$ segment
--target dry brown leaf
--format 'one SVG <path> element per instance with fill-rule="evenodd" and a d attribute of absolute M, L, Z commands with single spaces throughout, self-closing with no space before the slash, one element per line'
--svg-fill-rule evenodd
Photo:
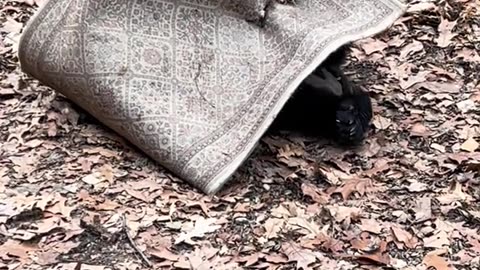
<path fill-rule="evenodd" d="M 321 166 L 320 165 L 319 170 L 322 174 L 326 176 L 328 182 L 333 185 L 338 185 L 343 180 L 345 180 L 351 178 L 350 175 L 343 172 L 334 168 L 330 167 Z"/>
<path fill-rule="evenodd" d="M 114 181 L 114 177 L 113 168 L 108 164 L 106 164 L 104 165 L 98 169 L 98 171 L 102 177 L 103 176 L 111 185 Z"/>
<path fill-rule="evenodd" d="M 284 220 L 280 219 L 272 218 L 270 218 L 265 221 L 265 226 L 264 224 L 265 230 L 265 235 L 266 239 L 270 239 L 278 237 L 278 234 L 282 229 L 284 225 Z"/>
<path fill-rule="evenodd" d="M 246 267 L 250 267 L 257 263 L 259 260 L 261 256 L 261 254 L 256 253 L 254 254 L 253 254 L 243 258 L 245 264 L 242 266 Z"/>
<path fill-rule="evenodd" d="M 95 148 L 91 148 L 83 149 L 83 152 L 89 154 L 99 154 L 103 156 L 108 158 L 113 157 L 119 159 L 120 157 L 118 152 L 114 151 L 101 147 L 93 147 Z"/>
<path fill-rule="evenodd" d="M 315 262 L 317 257 L 316 253 L 310 250 L 305 249 L 299 246 L 294 243 L 284 243 L 282 246 L 282 252 L 288 257 L 288 261 L 291 262 L 296 262 L 296 269 L 301 269 L 305 270 L 310 269 L 309 265 Z"/>
<path fill-rule="evenodd" d="M 424 191 L 428 189 L 428 186 L 426 184 L 419 182 L 416 180 L 409 180 L 410 184 L 407 188 L 410 192 L 420 192 Z"/>
<path fill-rule="evenodd" d="M 373 125 L 379 130 L 386 130 L 390 125 L 391 127 L 392 123 L 389 119 L 384 117 L 380 115 L 375 115 L 373 121 Z"/>
<path fill-rule="evenodd" d="M 425 81 L 417 84 L 417 87 L 426 89 L 432 92 L 432 93 L 441 94 L 458 94 L 463 86 L 463 83 L 458 81 L 454 82 L 431 81 L 430 81 Z"/>
<path fill-rule="evenodd" d="M 288 144 L 283 146 L 279 149 L 278 150 L 277 158 L 283 158 L 288 159 L 291 157 L 300 157 L 304 155 L 305 154 L 305 150 L 300 146 L 292 144 Z"/>
<path fill-rule="evenodd" d="M 327 204 L 328 202 L 328 198 L 326 194 L 321 194 L 318 188 L 315 186 L 311 184 L 307 183 L 302 183 L 302 191 L 304 195 L 309 196 L 311 197 L 314 202 L 322 204 Z"/>
<path fill-rule="evenodd" d="M 441 231 L 436 234 L 430 237 L 426 238 L 423 239 L 424 245 L 426 247 L 437 248 L 439 249 L 445 247 L 443 246 L 448 246 L 450 245 L 450 241 L 448 235 L 445 231 Z"/>
<path fill-rule="evenodd" d="M 473 235 L 475 236 L 469 235 L 468 238 L 468 242 L 471 246 L 470 250 L 471 249 L 477 256 L 480 256 L 480 237 L 477 236 L 479 235 Z"/>
<path fill-rule="evenodd" d="M 10 17 L 7 17 L 6 23 L 5 21 L 0 29 L 1 30 L 5 32 L 17 34 L 20 33 L 23 27 L 23 24 L 17 21 Z"/>
<path fill-rule="evenodd" d="M 148 254 L 149 254 L 155 257 L 173 262 L 175 262 L 179 260 L 180 256 L 176 254 L 173 253 L 165 247 L 155 247 L 148 249 Z"/>
<path fill-rule="evenodd" d="M 292 213 L 290 211 L 285 205 L 281 204 L 277 207 L 272 209 L 271 211 L 271 215 L 278 218 L 284 218 L 291 217 L 292 215 Z"/>
<path fill-rule="evenodd" d="M 295 230 L 300 233 L 305 234 L 307 238 L 313 238 L 320 233 L 320 226 L 317 224 L 311 221 L 307 221 L 305 217 L 293 217 L 289 219 L 288 219 L 287 223 L 289 227 L 293 228 Z"/>
<path fill-rule="evenodd" d="M 196 237 L 200 238 L 204 237 L 207 233 L 211 233 L 216 231 L 222 226 L 216 225 L 217 219 L 211 218 L 206 219 L 200 216 L 197 216 L 193 227 L 183 228 L 181 233 L 175 241 L 175 245 L 183 242 L 193 245 L 195 242 L 191 239 Z"/>
<path fill-rule="evenodd" d="M 96 185 L 104 181 L 107 181 L 107 179 L 101 176 L 100 173 L 96 172 L 98 173 L 93 173 L 86 176 L 82 178 L 82 181 L 88 184 L 92 185 Z"/>
<path fill-rule="evenodd" d="M 376 234 L 381 234 L 383 227 L 381 223 L 374 219 L 362 219 L 360 224 L 358 225 L 361 230 L 364 231 L 370 232 Z"/>
<path fill-rule="evenodd" d="M 474 101 L 470 99 L 466 99 L 466 100 L 461 101 L 456 104 L 457 108 L 463 113 L 465 114 L 471 112 L 471 111 L 475 111 L 477 108 L 477 106 Z"/>
<path fill-rule="evenodd" d="M 423 262 L 423 264 L 428 268 L 432 267 L 436 269 L 437 270 L 451 270 L 453 269 L 445 259 L 435 254 L 428 254 L 424 257 Z"/>
<path fill-rule="evenodd" d="M 67 199 L 63 197 L 59 197 L 58 199 L 57 197 L 57 202 L 50 206 L 46 208 L 46 211 L 56 214 L 62 214 L 64 218 L 70 219 L 71 212 L 77 207 L 71 207 L 67 206 Z"/>
<path fill-rule="evenodd" d="M 247 213 L 251 211 L 251 207 L 250 203 L 237 203 L 233 209 L 234 212 L 241 213 Z"/>
<path fill-rule="evenodd" d="M 364 51 L 366 55 L 370 55 L 376 52 L 381 52 L 385 50 L 388 46 L 388 44 L 382 41 L 377 39 L 369 38 L 362 42 L 361 46 Z"/>
<path fill-rule="evenodd" d="M 418 52 L 422 51 L 424 47 L 422 43 L 416 40 L 413 40 L 413 42 L 407 45 L 401 50 L 400 54 L 400 58 L 401 60 L 405 60 L 406 59 L 408 55 Z"/>
<path fill-rule="evenodd" d="M 469 49 L 465 47 L 458 51 L 456 51 L 457 58 L 461 58 L 467 61 L 478 62 L 480 62 L 480 55 L 477 51 L 473 49 Z"/>
<path fill-rule="evenodd" d="M 330 193 L 332 194 L 339 193 L 343 196 L 341 197 L 345 200 L 348 200 L 352 194 L 352 193 L 357 192 L 358 194 L 362 196 L 367 192 L 374 190 L 371 180 L 367 179 L 356 178 L 347 181 L 341 186 L 337 188 L 336 188 Z"/>
<path fill-rule="evenodd" d="M 461 146 L 461 149 L 466 151 L 469 152 L 474 152 L 479 148 L 480 144 L 472 137 L 471 137 L 465 141 Z"/>
<path fill-rule="evenodd" d="M 376 263 L 384 265 L 390 265 L 391 259 L 390 255 L 386 253 L 380 252 L 382 251 L 377 251 L 377 252 L 370 254 L 365 254 L 357 256 L 357 258 L 366 260 L 370 260 Z"/>
<path fill-rule="evenodd" d="M 418 239 L 408 232 L 396 226 L 392 226 L 391 229 L 397 241 L 398 241 L 406 245 L 408 248 L 413 249 L 415 248 L 418 243 Z"/>
<path fill-rule="evenodd" d="M 416 205 L 414 210 L 415 212 L 415 221 L 418 222 L 422 222 L 428 220 L 432 218 L 431 202 L 431 198 L 426 196 L 421 198 L 416 201 Z"/>
<path fill-rule="evenodd" d="M 408 7 L 407 12 L 410 13 L 417 13 L 421 11 L 434 10 L 438 9 L 437 8 L 437 6 L 435 3 L 429 2 L 417 2 L 419 3 L 410 4 Z"/>
<path fill-rule="evenodd" d="M 1 259 L 4 255 L 7 260 L 8 256 L 12 256 L 24 259 L 28 257 L 30 252 L 34 252 L 39 248 L 34 245 L 30 245 L 26 243 L 22 243 L 19 241 L 9 239 L 4 243 L 0 246 L 0 257 Z"/>
<path fill-rule="evenodd" d="M 128 194 L 134 198 L 142 201 L 148 203 L 149 203 L 153 200 L 145 193 L 147 192 L 142 192 L 134 190 L 133 188 L 127 185 L 124 185 L 125 190 Z"/>
<path fill-rule="evenodd" d="M 379 247 L 380 241 L 381 241 L 379 237 L 371 234 L 367 232 L 362 232 L 361 234 L 351 240 L 350 241 L 350 245 L 351 243 L 352 247 L 360 251 L 368 252 L 369 253 L 378 249 Z"/>
<path fill-rule="evenodd" d="M 438 25 L 438 29 L 439 35 L 437 39 L 435 41 L 439 47 L 445 48 L 451 44 L 451 41 L 457 34 L 452 31 L 455 26 L 456 26 L 457 22 L 455 21 L 449 21 L 446 19 L 442 17 L 441 20 L 440 24 Z"/>
<path fill-rule="evenodd" d="M 361 209 L 356 207 L 336 206 L 326 206 L 326 208 L 335 219 L 336 221 L 340 223 L 345 220 L 348 219 L 356 218 L 361 216 Z"/>
<path fill-rule="evenodd" d="M 411 136 L 426 137 L 430 136 L 432 133 L 427 127 L 420 123 L 416 123 L 411 127 L 410 132 L 410 134 Z"/>
<path fill-rule="evenodd" d="M 276 264 L 283 264 L 288 262 L 288 260 L 284 255 L 276 253 L 269 253 L 263 257 L 268 262 L 269 262 Z"/>
<path fill-rule="evenodd" d="M 446 149 L 445 146 L 441 145 L 437 143 L 433 143 L 429 146 L 433 149 L 440 151 L 442 153 L 446 153 Z"/>
<path fill-rule="evenodd" d="M 448 205 L 456 201 L 459 201 L 468 202 L 472 200 L 472 197 L 468 194 L 463 191 L 462 186 L 461 184 L 455 181 L 453 181 L 447 191 L 443 195 L 437 196 L 437 200 L 443 205 Z"/>
<path fill-rule="evenodd" d="M 428 71 L 421 71 L 416 74 L 417 75 L 411 76 L 409 76 L 407 80 L 401 80 L 400 83 L 400 87 L 405 90 L 409 89 L 410 88 L 416 84 L 424 82 L 427 80 L 427 76 L 432 72 Z"/>

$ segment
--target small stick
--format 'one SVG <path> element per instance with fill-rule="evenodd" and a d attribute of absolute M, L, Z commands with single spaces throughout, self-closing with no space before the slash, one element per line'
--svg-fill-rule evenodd
<path fill-rule="evenodd" d="M 129 232 L 129 229 L 127 225 L 127 220 L 125 215 L 123 215 L 123 229 L 131 246 L 140 256 L 145 265 L 149 268 L 151 268 L 154 266 L 146 256 L 139 248 L 135 243 L 131 236 Z"/>
<path fill-rule="evenodd" d="M 202 67 L 201 62 L 198 66 L 198 70 L 196 75 L 195 76 L 194 80 L 197 91 L 202 98 L 203 98 L 205 102 L 211 106 L 211 107 L 215 109 L 215 105 L 210 102 L 205 96 L 200 89 L 198 85 L 198 80 L 201 74 L 201 69 Z"/>

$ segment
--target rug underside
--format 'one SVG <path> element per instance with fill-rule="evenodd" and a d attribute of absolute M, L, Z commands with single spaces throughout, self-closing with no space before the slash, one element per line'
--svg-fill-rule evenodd
<path fill-rule="evenodd" d="M 43 83 L 63 94 L 102 122 L 137 146 L 159 163 L 183 179 L 206 193 L 214 193 L 219 190 L 247 157 L 301 81 L 333 51 L 346 43 L 376 34 L 386 29 L 403 13 L 404 7 L 398 0 L 297 0 L 295 4 L 283 4 L 276 2 L 264 13 L 264 1 L 256 0 L 56 0 L 47 2 L 25 29 L 20 44 L 19 53 L 22 69 Z"/>

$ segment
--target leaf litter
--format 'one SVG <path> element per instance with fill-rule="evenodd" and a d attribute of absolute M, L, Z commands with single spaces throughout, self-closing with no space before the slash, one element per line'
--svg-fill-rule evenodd
<path fill-rule="evenodd" d="M 292 134 L 269 132 L 255 152 L 235 175 L 231 184 L 217 196 L 209 197 L 197 192 L 171 175 L 60 95 L 22 74 L 16 54 L 20 35 L 25 23 L 45 0 L 6 0 L 0 7 L 0 243 L 0 269 L 145 269 L 151 266 L 156 269 L 425 269 L 478 269 L 480 265 L 480 95 L 480 4 L 475 0 L 409 1 L 408 12 L 383 34 L 355 43 L 346 68 L 355 82 L 370 91 L 374 99 L 375 115 L 370 134 L 363 146 L 353 149 L 340 149 L 328 142 Z"/>

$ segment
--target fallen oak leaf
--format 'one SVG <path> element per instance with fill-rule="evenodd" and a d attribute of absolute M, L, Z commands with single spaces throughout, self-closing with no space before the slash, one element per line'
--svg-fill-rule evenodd
<path fill-rule="evenodd" d="M 361 223 L 357 226 L 363 231 L 365 231 L 373 233 L 378 235 L 382 233 L 383 227 L 381 223 L 380 223 L 375 219 L 361 219 Z"/>
<path fill-rule="evenodd" d="M 310 250 L 304 249 L 295 244 L 290 242 L 291 243 L 284 243 L 282 246 L 281 250 L 287 257 L 289 262 L 296 262 L 296 269 L 301 269 L 305 270 L 310 269 L 309 265 L 315 262 L 317 258 L 317 254 L 314 252 Z"/>
<path fill-rule="evenodd" d="M 434 267 L 436 270 L 448 270 L 453 269 L 447 261 L 443 258 L 439 256 L 434 253 L 430 253 L 426 255 L 422 263 L 428 268 Z"/>
<path fill-rule="evenodd" d="M 460 148 L 465 151 L 470 152 L 474 152 L 478 149 L 480 145 L 474 138 L 471 137 L 465 141 L 461 146 Z"/>
<path fill-rule="evenodd" d="M 270 218 L 265 221 L 265 226 L 264 224 L 265 230 L 265 237 L 268 239 L 276 238 L 278 235 L 278 234 L 282 229 L 284 225 L 284 221 L 281 219 L 274 218 Z"/>
<path fill-rule="evenodd" d="M 299 230 L 300 233 L 304 234 L 309 238 L 313 238 L 320 233 L 320 229 L 319 225 L 318 225 L 313 222 L 311 222 L 302 217 L 294 217 L 289 219 L 287 223 L 289 227 L 291 227 L 295 229 L 300 228 L 304 230 Z"/>
<path fill-rule="evenodd" d="M 259 260 L 259 259 L 264 257 L 264 255 L 263 254 L 256 253 L 243 257 L 240 258 L 236 261 L 239 262 L 244 263 L 243 267 L 250 267 L 257 263 Z"/>
<path fill-rule="evenodd" d="M 271 263 L 278 264 L 283 264 L 288 262 L 288 260 L 284 255 L 276 253 L 270 253 L 266 255 L 265 254 L 264 258 L 266 261 Z"/>
<path fill-rule="evenodd" d="M 418 13 L 422 11 L 433 10 L 437 10 L 438 8 L 436 4 L 431 2 L 418 2 L 420 3 L 411 4 L 408 6 L 407 13 Z"/>
<path fill-rule="evenodd" d="M 326 195 L 322 194 L 318 191 L 318 188 L 312 184 L 304 183 L 303 182 L 301 188 L 304 195 L 311 197 L 312 200 L 317 203 L 324 204 L 328 203 L 328 198 Z"/>
<path fill-rule="evenodd" d="M 391 120 L 380 115 L 376 115 L 373 120 L 372 122 L 376 129 L 381 130 L 385 130 L 389 128 L 387 127 L 390 127 L 392 123 Z"/>
<path fill-rule="evenodd" d="M 134 198 L 140 200 L 144 202 L 149 203 L 153 200 L 144 194 L 146 193 L 144 192 L 139 191 L 132 189 L 134 188 L 127 184 L 124 184 L 123 187 L 124 191 Z"/>
<path fill-rule="evenodd" d="M 473 100 L 469 99 L 468 99 L 461 101 L 456 104 L 457 108 L 463 113 L 465 114 L 471 112 L 471 111 L 475 111 L 477 109 L 477 105 L 476 104 Z"/>
<path fill-rule="evenodd" d="M 8 259 L 10 255 L 19 258 L 24 259 L 28 258 L 30 252 L 33 252 L 38 250 L 39 248 L 35 245 L 31 245 L 24 242 L 16 241 L 17 240 L 8 239 L 6 242 L 1 245 L 0 246 L 0 258 L 3 258 Z"/>
<path fill-rule="evenodd" d="M 418 52 L 422 51 L 424 47 L 422 43 L 416 40 L 413 41 L 413 42 L 407 45 L 401 50 L 400 55 L 400 59 L 404 60 L 405 59 L 406 59 L 408 55 Z"/>
<path fill-rule="evenodd" d="M 420 82 L 415 86 L 418 88 L 423 88 L 430 91 L 431 92 L 437 94 L 455 94 L 459 93 L 463 85 L 461 82 L 451 82 L 431 81 L 423 81 L 425 82 Z"/>
<path fill-rule="evenodd" d="M 348 254 L 336 255 L 341 258 L 350 259 L 365 260 L 388 266 L 390 266 L 392 261 L 390 255 L 386 252 L 387 248 L 387 242 L 383 241 L 379 244 L 379 248 L 376 251 L 372 253 L 368 253 L 357 255 L 350 255 Z"/>
<path fill-rule="evenodd" d="M 420 192 L 424 191 L 428 189 L 428 186 L 425 184 L 417 181 L 417 180 L 411 179 L 413 180 L 409 180 L 410 184 L 407 188 L 410 192 Z"/>
<path fill-rule="evenodd" d="M 469 202 L 473 199 L 472 196 L 467 193 L 463 192 L 462 185 L 456 181 L 453 181 L 445 194 L 441 195 L 436 198 L 442 205 L 447 205 L 457 201 L 468 202 Z"/>
<path fill-rule="evenodd" d="M 351 195 L 355 192 L 356 192 L 361 196 L 363 196 L 366 192 L 370 192 L 374 190 L 373 184 L 371 180 L 369 179 L 355 178 L 347 181 L 342 185 L 339 187 L 337 187 L 330 191 L 329 194 L 332 195 L 339 192 L 344 200 L 348 200 Z"/>
<path fill-rule="evenodd" d="M 154 248 L 150 248 L 147 250 L 150 255 L 152 256 L 160 259 L 169 261 L 174 262 L 178 261 L 180 258 L 180 256 L 176 254 L 173 253 L 165 247 L 161 247 L 157 248 L 156 247 Z"/>
<path fill-rule="evenodd" d="M 415 85 L 426 81 L 427 77 L 431 72 L 429 71 L 421 71 L 416 74 L 416 75 L 408 77 L 408 80 L 401 80 L 399 85 L 402 89 L 406 90 Z"/>
<path fill-rule="evenodd" d="M 52 268 L 47 268 L 50 270 L 105 270 L 106 266 L 98 265 L 90 265 L 78 262 L 74 262 L 72 263 L 61 263 L 51 267 Z"/>
<path fill-rule="evenodd" d="M 418 243 L 418 239 L 412 235 L 408 232 L 396 226 L 392 226 L 391 229 L 394 236 L 397 241 L 402 243 L 406 245 L 407 247 L 411 249 L 415 248 Z"/>
<path fill-rule="evenodd" d="M 70 216 L 71 212 L 77 207 L 71 207 L 67 206 L 67 199 L 61 196 L 59 196 L 57 202 L 46 208 L 46 211 L 56 214 L 62 214 L 64 218 L 70 219 Z"/>
<path fill-rule="evenodd" d="M 429 128 L 420 123 L 415 123 L 410 129 L 410 135 L 416 137 L 427 137 L 431 135 L 432 133 L 429 129 Z"/>
<path fill-rule="evenodd" d="M 388 44 L 378 39 L 370 38 L 369 38 L 362 42 L 361 46 L 364 51 L 366 55 L 370 55 L 376 52 L 380 52 L 388 48 Z"/>
<path fill-rule="evenodd" d="M 432 143 L 430 146 L 431 148 L 436 150 L 442 153 L 446 153 L 446 149 L 445 146 L 441 145 L 437 143 Z"/>
<path fill-rule="evenodd" d="M 117 159 L 120 159 L 120 154 L 115 151 L 111 150 L 101 147 L 93 147 L 95 148 L 91 148 L 83 149 L 83 152 L 87 154 L 99 154 L 105 157 L 109 158 L 113 157 Z"/>
<path fill-rule="evenodd" d="M 352 248 L 356 249 L 360 251 L 371 253 L 371 252 L 375 252 L 379 247 L 380 239 L 378 236 L 370 234 L 370 233 L 365 231 L 363 232 L 362 232 L 356 237 L 350 240 L 350 245 L 351 243 Z"/>
<path fill-rule="evenodd" d="M 10 17 L 7 17 L 7 19 L 3 24 L 3 28 L 2 26 L 1 30 L 9 33 L 13 33 L 17 34 L 20 33 L 21 29 L 23 28 L 23 24 L 17 21 Z"/>
<path fill-rule="evenodd" d="M 283 158 L 288 159 L 291 157 L 300 157 L 304 155 L 305 154 L 305 150 L 301 147 L 297 145 L 290 144 L 286 144 L 278 150 L 277 158 Z"/>
<path fill-rule="evenodd" d="M 102 177 L 100 173 L 96 172 L 97 173 L 93 173 L 81 178 L 81 180 L 84 182 L 91 185 L 96 185 L 102 182 L 107 181 L 107 179 L 103 177 Z"/>
<path fill-rule="evenodd" d="M 446 19 L 442 17 L 441 20 L 440 24 L 438 26 L 438 30 L 439 34 L 438 38 L 435 39 L 435 41 L 439 47 L 444 48 L 450 45 L 451 43 L 452 38 L 456 36 L 457 34 L 452 31 L 455 26 L 456 26 L 457 22 L 455 21 L 449 21 Z"/>
<path fill-rule="evenodd" d="M 190 265 L 189 269 L 196 269 L 200 270 L 205 269 L 217 269 L 219 268 L 212 264 L 215 262 L 210 261 L 218 252 L 219 250 L 208 245 L 203 245 L 205 246 L 197 247 L 193 252 L 186 254 L 186 256 L 188 260 Z"/>
<path fill-rule="evenodd" d="M 383 253 L 379 251 L 376 252 L 372 254 L 368 254 L 358 255 L 357 258 L 360 259 L 364 259 L 372 261 L 380 264 L 387 265 L 387 266 L 390 265 L 391 259 L 390 255 L 386 253 Z"/>
<path fill-rule="evenodd" d="M 195 242 L 191 239 L 196 237 L 200 238 L 204 237 L 207 233 L 211 233 L 217 230 L 222 227 L 219 225 L 214 225 L 218 219 L 214 218 L 210 218 L 206 219 L 201 216 L 198 216 L 194 224 L 193 228 L 187 228 L 183 229 L 183 231 L 175 241 L 175 245 L 184 242 L 193 245 Z"/>
<path fill-rule="evenodd" d="M 328 210 L 331 216 L 334 217 L 335 221 L 340 223 L 346 220 L 355 219 L 359 218 L 361 215 L 361 208 L 353 207 L 341 206 L 335 205 L 329 205 L 331 206 L 326 206 L 325 209 Z"/>
<path fill-rule="evenodd" d="M 440 231 L 440 232 L 430 237 L 426 238 L 423 239 L 424 245 L 426 247 L 437 248 L 441 248 L 445 246 L 449 246 L 450 244 L 449 236 L 448 236 L 447 232 L 443 231 Z"/>
<path fill-rule="evenodd" d="M 431 198 L 425 196 L 416 201 L 416 205 L 414 210 L 415 212 L 415 221 L 418 222 L 422 222 L 428 220 L 432 218 L 431 202 Z"/>

